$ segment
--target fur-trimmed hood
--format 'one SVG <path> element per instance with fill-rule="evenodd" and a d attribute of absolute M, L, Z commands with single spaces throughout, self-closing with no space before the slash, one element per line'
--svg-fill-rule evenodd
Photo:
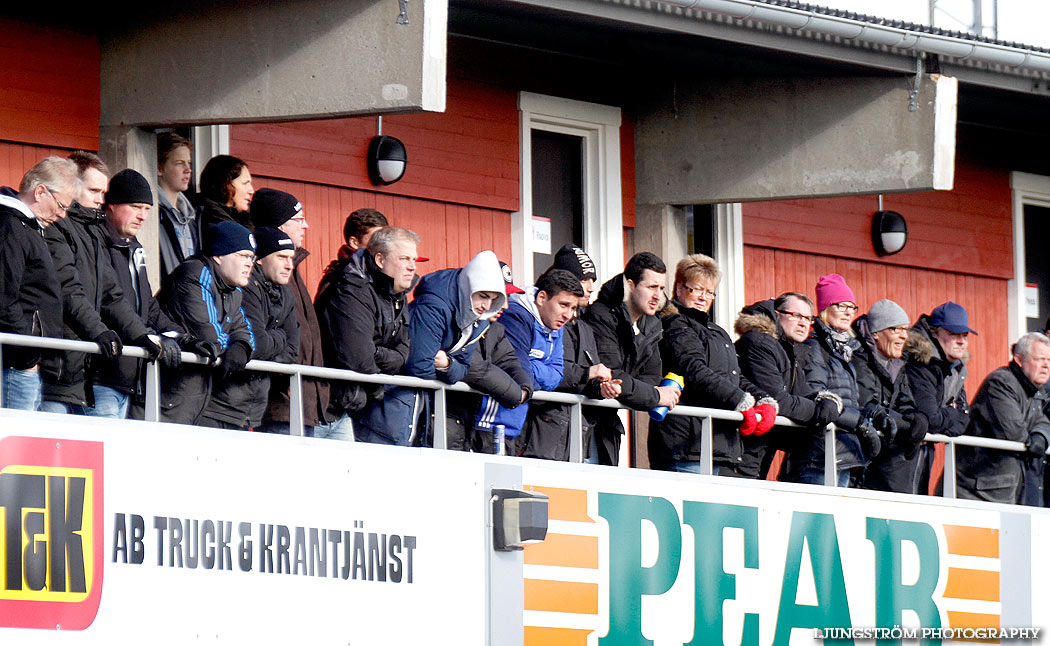
<path fill-rule="evenodd" d="M 740 313 L 734 325 L 734 331 L 740 336 L 752 331 L 759 332 L 780 339 L 778 326 L 775 319 L 775 312 L 772 299 L 768 299 L 743 308 Z"/>
<path fill-rule="evenodd" d="M 943 351 L 934 338 L 928 315 L 923 314 L 916 323 L 909 331 L 909 335 L 905 345 L 905 351 L 915 360 L 923 364 L 928 364 L 935 359 L 946 363 L 950 363 L 944 355 Z M 962 359 L 963 364 L 969 363 L 970 355 L 968 351 Z"/>

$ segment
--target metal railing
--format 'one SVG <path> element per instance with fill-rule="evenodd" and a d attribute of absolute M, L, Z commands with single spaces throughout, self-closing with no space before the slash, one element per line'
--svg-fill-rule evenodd
<path fill-rule="evenodd" d="M 304 435 L 303 402 L 303 377 L 364 383 L 403 386 L 433 391 L 434 403 L 434 448 L 447 449 L 446 412 L 446 395 L 448 391 L 484 394 L 462 383 L 451 385 L 435 380 L 426 380 L 408 376 L 367 374 L 347 370 L 255 360 L 250 360 L 246 366 L 247 370 L 287 375 L 289 379 L 289 434 L 297 436 Z M 583 462 L 583 406 L 602 408 L 632 410 L 614 400 L 595 400 L 568 393 L 537 391 L 532 395 L 532 401 L 570 404 L 570 462 Z M 952 437 L 938 434 L 928 434 L 924 441 L 945 444 L 943 498 L 955 498 L 957 493 L 956 478 L 956 446 L 968 446 L 1018 452 L 1027 450 L 1022 442 L 967 436 Z M 737 422 L 744 421 L 740 413 L 727 410 L 678 405 L 668 412 L 673 415 L 697 417 L 701 419 L 701 442 L 700 473 L 708 475 L 713 473 L 713 423 L 715 419 Z M 0 366 L 2 361 L 4 345 L 99 354 L 101 349 L 93 342 L 0 333 Z M 159 361 L 146 361 L 145 421 L 160 422 L 161 382 Z M 830 423 L 825 431 L 825 486 L 837 487 L 836 428 Z M 139 347 L 125 346 L 122 356 L 148 360 L 147 352 Z M 181 352 L 182 364 L 208 365 L 208 361 L 192 353 Z M 802 427 L 787 418 L 777 417 L 775 425 L 785 427 Z M 4 385 L 0 380 L 0 399 Z"/>

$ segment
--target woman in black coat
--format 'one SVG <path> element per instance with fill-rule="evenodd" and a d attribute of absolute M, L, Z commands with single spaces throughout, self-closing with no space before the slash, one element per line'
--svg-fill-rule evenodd
<path fill-rule="evenodd" d="M 228 155 L 217 155 L 209 160 L 202 171 L 200 179 L 199 205 L 202 228 L 202 235 L 207 236 L 207 228 L 225 220 L 232 220 L 251 230 L 255 228 L 249 216 L 250 206 L 254 192 L 251 175 L 244 160 Z"/>

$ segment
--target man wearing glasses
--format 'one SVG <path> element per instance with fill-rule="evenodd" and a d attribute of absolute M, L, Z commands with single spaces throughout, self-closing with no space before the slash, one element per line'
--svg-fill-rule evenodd
<path fill-rule="evenodd" d="M 780 415 L 802 425 L 822 428 L 839 417 L 838 405 L 830 399 L 815 401 L 806 397 L 809 390 L 801 363 L 806 349 L 802 343 L 809 337 L 813 319 L 813 303 L 807 295 L 788 291 L 776 298 L 758 302 L 742 310 L 735 324 L 735 330 L 739 337 L 735 344 L 743 377 L 778 401 Z M 765 478 L 775 450 L 794 451 L 802 434 L 811 434 L 809 429 L 774 427 L 769 434 L 744 436 L 744 458 L 738 469 L 741 474 L 753 478 Z"/>
<path fill-rule="evenodd" d="M 0 188 L 0 332 L 51 337 L 61 337 L 63 316 L 61 289 L 44 236 L 46 227 L 63 217 L 79 188 L 76 165 L 70 160 L 52 156 L 39 162 L 26 172 L 17 192 L 9 187 Z M 41 356 L 40 350 L 7 346 L 3 353 L 3 407 L 35 411 L 40 404 L 42 383 L 38 366 Z"/>
<path fill-rule="evenodd" d="M 916 408 L 905 366 L 904 349 L 910 326 L 908 315 L 896 302 L 884 299 L 873 304 L 868 313 L 858 318 L 852 325 L 862 346 L 853 359 L 856 371 L 862 414 L 882 436 L 883 449 L 866 469 L 863 482 L 864 488 L 902 493 L 922 493 L 929 484 L 921 481 L 923 472 L 917 453 L 929 427 L 928 418 Z"/>

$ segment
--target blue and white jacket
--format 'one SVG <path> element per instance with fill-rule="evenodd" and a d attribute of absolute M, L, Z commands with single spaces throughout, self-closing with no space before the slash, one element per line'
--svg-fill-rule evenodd
<path fill-rule="evenodd" d="M 528 370 L 532 378 L 534 391 L 540 390 L 553 391 L 561 384 L 564 373 L 563 329 L 553 331 L 542 324 L 535 302 L 536 287 L 529 287 L 525 293 L 512 295 L 509 309 L 499 318 L 506 331 L 506 336 L 514 348 L 519 360 Z M 504 424 L 506 437 L 517 437 L 523 428 L 529 407 L 527 403 L 512 409 L 504 408 L 488 395 L 482 399 L 481 408 L 476 421 L 476 427 L 491 432 L 495 425 Z"/>

